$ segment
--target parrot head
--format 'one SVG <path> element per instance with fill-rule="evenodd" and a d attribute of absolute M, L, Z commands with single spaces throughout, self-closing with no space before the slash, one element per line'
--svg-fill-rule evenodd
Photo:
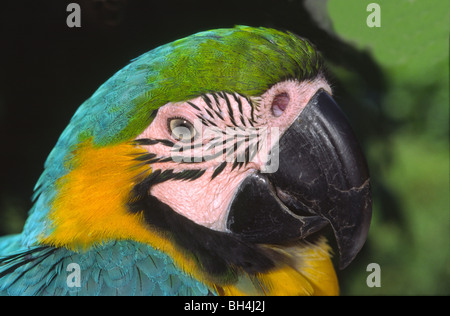
<path fill-rule="evenodd" d="M 291 33 L 271 29 L 240 26 L 230 29 L 219 29 L 198 33 L 157 48 L 137 58 L 102 85 L 78 110 L 61 136 L 46 162 L 44 173 L 38 181 L 34 205 L 24 231 L 28 244 L 48 245 L 82 251 L 110 241 L 126 239 L 148 244 L 156 249 L 169 254 L 180 268 L 219 289 L 242 275 L 261 275 L 275 271 L 280 264 L 294 266 L 296 243 L 312 244 L 321 242 L 320 233 L 330 226 L 337 240 L 341 267 L 346 267 L 358 253 L 366 239 L 371 216 L 371 201 L 368 169 L 363 154 L 345 116 L 333 99 L 331 87 L 325 78 L 322 57 L 310 42 Z"/>

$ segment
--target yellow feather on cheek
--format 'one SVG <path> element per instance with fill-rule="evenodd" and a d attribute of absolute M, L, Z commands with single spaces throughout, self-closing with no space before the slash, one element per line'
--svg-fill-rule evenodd
<path fill-rule="evenodd" d="M 149 233 L 145 227 L 141 213 L 134 214 L 127 212 L 126 207 L 131 190 L 143 176 L 148 175 L 151 171 L 148 166 L 140 166 L 134 158 L 145 152 L 128 144 L 105 147 L 93 147 L 89 141 L 74 151 L 74 157 L 70 162 L 74 167 L 72 171 L 57 181 L 56 186 L 58 193 L 52 205 L 52 211 L 50 215 L 54 228 L 52 235 L 44 239 L 44 243 L 76 249 L 89 247 L 96 243 L 101 243 L 113 239 L 149 239 Z"/>
<path fill-rule="evenodd" d="M 69 163 L 73 166 L 72 171 L 57 181 L 56 188 L 58 192 L 52 206 L 50 216 L 53 226 L 53 230 L 50 236 L 42 238 L 40 243 L 60 247 L 64 247 L 76 251 L 82 251 L 103 243 L 113 240 L 132 240 L 146 244 L 169 255 L 180 269 L 206 283 L 205 276 L 193 259 L 173 243 L 161 232 L 157 231 L 145 222 L 142 211 L 135 213 L 129 212 L 126 206 L 129 201 L 130 193 L 134 186 L 151 173 L 149 166 L 140 164 L 135 158 L 148 152 L 128 144 L 123 144 L 107 147 L 96 147 L 87 141 L 74 152 L 74 158 Z"/>

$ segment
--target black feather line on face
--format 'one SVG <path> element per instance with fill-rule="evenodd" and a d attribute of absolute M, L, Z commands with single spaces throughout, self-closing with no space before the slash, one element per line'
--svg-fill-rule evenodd
<path fill-rule="evenodd" d="M 211 177 L 211 181 L 212 180 L 222 172 L 225 168 L 227 164 L 226 162 L 221 162 L 223 163 L 219 165 L 214 171 Z"/>
<path fill-rule="evenodd" d="M 237 281 L 237 275 L 243 271 L 250 274 L 263 273 L 273 268 L 275 260 L 282 260 L 280 255 L 268 249 L 241 240 L 233 234 L 216 231 L 197 224 L 174 211 L 171 207 L 152 196 L 139 194 L 142 198 L 133 200 L 128 205 L 129 211 L 133 213 L 142 212 L 145 220 L 148 225 L 176 244 L 184 253 L 186 257 L 193 258 L 201 270 L 205 272 L 209 280 L 217 284 L 227 284 Z M 142 186 L 134 188 L 141 191 Z M 146 187 L 147 193 L 150 188 Z"/>
<path fill-rule="evenodd" d="M 244 115 L 243 112 L 242 102 L 238 102 L 238 108 L 241 115 Z M 249 99 L 244 96 L 249 104 L 251 105 L 251 102 L 250 104 Z"/>
<path fill-rule="evenodd" d="M 188 101 L 187 103 L 196 110 L 199 111 L 201 111 L 199 107 L 198 107 L 193 103 Z"/>
<path fill-rule="evenodd" d="M 237 158 L 233 163 L 231 171 L 233 171 L 239 164 L 237 160 Z"/>
<path fill-rule="evenodd" d="M 219 111 L 214 111 L 217 117 L 219 117 L 219 119 L 223 121 L 224 119 L 221 113 L 217 112 Z"/>
<path fill-rule="evenodd" d="M 255 119 L 254 115 L 255 117 L 254 111 L 255 113 L 255 104 L 250 100 L 252 99 L 247 98 L 247 100 L 249 103 L 251 110 L 251 115 L 250 113 L 251 119 L 250 117 L 249 122 L 254 123 L 256 123 Z M 254 125 L 252 124 L 251 124 L 252 126 Z"/>
<path fill-rule="evenodd" d="M 213 112 L 211 112 L 206 108 L 204 108 L 204 109 L 209 116 L 209 117 L 213 118 L 215 116 L 211 113 Z"/>
<path fill-rule="evenodd" d="M 174 145 L 175 144 L 171 141 L 166 139 L 158 139 L 159 143 L 168 147 L 173 147 Z"/>
<path fill-rule="evenodd" d="M 148 146 L 158 144 L 158 143 L 168 147 L 173 147 L 174 145 L 175 144 L 171 141 L 166 139 L 155 139 L 141 138 L 143 139 L 138 139 L 131 141 L 132 146 L 133 145 L 142 146 Z"/>
<path fill-rule="evenodd" d="M 169 169 L 162 171 L 159 169 L 155 170 L 160 172 L 157 175 L 153 177 L 152 176 L 155 171 L 149 176 L 150 179 L 145 184 L 150 186 L 170 180 L 174 179 L 175 180 L 179 180 L 192 181 L 199 178 L 200 176 L 204 174 L 206 170 L 202 169 L 190 169 L 184 170 L 180 172 L 174 172 L 173 169 Z"/>
<path fill-rule="evenodd" d="M 243 126 L 247 127 L 246 122 L 245 124 L 245 120 L 243 116 L 244 115 L 240 115 L 239 117 L 241 122 Z"/>
<path fill-rule="evenodd" d="M 233 119 L 234 114 L 231 104 L 227 96 L 226 99 L 225 99 L 228 111 L 229 116 L 232 121 L 233 123 L 234 121 L 234 117 Z M 235 123 L 234 125 L 236 125 Z"/>
<path fill-rule="evenodd" d="M 209 126 L 209 122 L 208 124 L 209 121 L 206 120 L 206 119 L 199 115 L 197 115 L 197 118 L 201 120 L 202 124 L 205 126 Z"/>
<path fill-rule="evenodd" d="M 207 96 L 209 95 L 203 94 L 201 95 L 203 96 L 201 96 L 204 101 L 211 110 L 214 110 L 212 106 L 212 102 L 211 99 Z M 206 111 L 206 108 L 205 109 Z"/>
<path fill-rule="evenodd" d="M 143 146 L 147 146 L 154 145 L 160 142 L 157 140 L 145 138 L 141 139 L 137 139 L 131 142 L 134 145 Z"/>
<path fill-rule="evenodd" d="M 206 119 L 206 120 L 208 124 L 213 126 L 216 127 L 217 127 L 216 123 L 215 122 L 208 119 Z"/>
<path fill-rule="evenodd" d="M 240 99 L 238 94 L 235 93 L 233 94 L 232 95 L 234 99 L 237 103 L 238 104 L 238 108 L 242 108 L 242 103 Z"/>
<path fill-rule="evenodd" d="M 213 93 L 212 95 L 214 99 L 216 107 L 219 111 L 221 111 L 220 108 L 220 103 L 218 98 L 218 94 L 217 93 Z"/>
<path fill-rule="evenodd" d="M 156 154 L 150 153 L 146 154 L 144 154 L 139 156 L 135 158 L 135 160 L 140 161 L 145 161 L 154 160 L 152 159 L 156 157 Z"/>
<path fill-rule="evenodd" d="M 130 193 L 128 207 L 130 211 L 135 212 L 140 211 L 134 208 L 134 203 L 148 196 L 150 188 L 154 185 L 170 180 L 187 181 L 193 181 L 199 178 L 204 174 L 206 170 L 202 169 L 192 169 L 184 170 L 181 172 L 175 172 L 171 169 L 165 170 L 157 169 L 152 171 L 152 173 L 147 176 L 142 175 L 144 174 L 139 175 L 137 179 L 135 179 L 138 183 L 135 185 Z"/>

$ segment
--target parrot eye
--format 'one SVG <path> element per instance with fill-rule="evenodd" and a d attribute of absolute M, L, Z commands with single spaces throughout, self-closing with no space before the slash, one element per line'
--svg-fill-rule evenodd
<path fill-rule="evenodd" d="M 168 120 L 168 127 L 173 137 L 177 140 L 185 142 L 190 141 L 192 141 L 195 137 L 197 132 L 196 131 L 192 123 L 191 123 L 187 120 L 183 118 L 173 118 Z"/>
<path fill-rule="evenodd" d="M 275 117 L 280 117 L 287 107 L 290 101 L 290 97 L 287 93 L 283 92 L 284 93 L 277 94 L 272 101 L 272 112 Z"/>

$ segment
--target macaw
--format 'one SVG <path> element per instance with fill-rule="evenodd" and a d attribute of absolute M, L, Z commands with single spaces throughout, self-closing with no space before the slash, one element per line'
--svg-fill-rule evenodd
<path fill-rule="evenodd" d="M 323 57 L 309 41 L 290 32 L 266 28 L 238 26 L 233 28 L 204 31 L 156 48 L 133 60 L 109 79 L 79 107 L 45 162 L 45 168 L 35 187 L 34 203 L 22 233 L 0 238 L 0 293 L 4 295 L 338 295 L 339 287 L 331 256 L 332 252 L 323 233 L 327 230 L 334 232 L 341 268 L 346 267 L 358 253 L 366 240 L 371 216 L 370 178 L 365 158 L 347 119 L 332 97 L 332 90 L 325 77 Z"/>

